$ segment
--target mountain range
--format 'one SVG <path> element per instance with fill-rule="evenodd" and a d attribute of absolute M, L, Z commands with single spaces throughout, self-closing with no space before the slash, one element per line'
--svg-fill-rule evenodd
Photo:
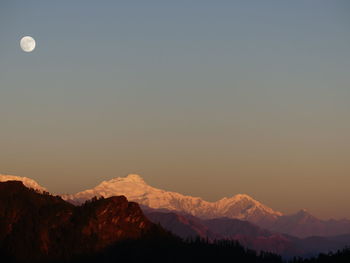
<path fill-rule="evenodd" d="M 158 223 L 166 229 L 183 238 L 194 238 L 198 236 L 210 240 L 227 239 L 238 240 L 246 246 L 256 250 L 262 250 L 289 255 L 311 254 L 341 248 L 350 242 L 350 220 L 321 220 L 311 215 L 305 210 L 301 210 L 295 214 L 286 215 L 274 210 L 245 194 L 239 194 L 223 198 L 215 202 L 208 202 L 199 197 L 186 196 L 179 193 L 167 191 L 155 188 L 147 184 L 139 175 L 132 174 L 125 177 L 118 177 L 101 183 L 95 187 L 75 194 L 65 194 L 59 195 L 65 200 L 75 205 L 79 205 L 95 197 L 102 197 L 107 198 L 115 196 L 125 196 L 128 200 L 138 203 L 148 219 L 154 223 Z M 36 189 L 41 192 L 46 192 L 46 189 L 30 178 L 1 175 L 0 181 L 17 180 L 21 181 L 28 187 Z"/>
<path fill-rule="evenodd" d="M 236 240 L 246 247 L 258 251 L 268 251 L 282 255 L 287 258 L 297 256 L 313 256 L 319 253 L 326 253 L 330 251 L 334 251 L 350 245 L 350 234 L 346 235 L 323 237 L 314 236 L 305 238 L 300 238 L 289 235 L 271 231 L 264 229 L 249 222 L 237 219 L 226 218 L 204 219 L 200 219 L 191 215 L 175 212 L 167 212 L 163 211 L 159 212 L 148 209 L 144 211 L 146 216 L 154 223 L 159 224 L 170 231 L 185 239 L 192 239 L 198 236 L 204 238 L 211 240 Z"/>
<path fill-rule="evenodd" d="M 179 193 L 162 190 L 149 186 L 139 175 L 131 174 L 126 177 L 120 177 L 112 179 L 108 181 L 104 181 L 95 187 L 72 195 L 62 195 L 62 198 L 73 203 L 81 203 L 95 196 L 99 196 L 108 197 L 116 195 L 124 195 L 130 200 L 137 202 L 141 205 L 156 209 L 160 209 L 183 212 L 197 217 L 206 219 L 222 217 L 235 218 L 252 222 L 258 224 L 268 224 L 276 220 L 282 213 L 275 211 L 250 197 L 244 194 L 237 194 L 228 198 L 223 198 L 215 202 L 208 202 L 199 197 L 186 196 Z"/>
<path fill-rule="evenodd" d="M 291 215 L 285 215 L 267 206 L 245 194 L 237 194 L 230 197 L 225 197 L 215 202 L 208 202 L 199 197 L 186 196 L 179 193 L 167 191 L 155 188 L 149 185 L 138 175 L 131 174 L 126 177 L 118 177 L 101 183 L 95 187 L 72 195 L 62 195 L 63 199 L 75 203 L 81 203 L 95 196 L 99 196 L 108 197 L 116 195 L 124 195 L 130 200 L 138 203 L 143 207 L 159 210 L 180 212 L 194 216 L 201 219 L 226 218 L 245 220 L 274 232 L 282 233 L 302 238 L 313 236 L 333 236 L 346 234 L 350 233 L 350 220 L 320 220 L 304 210 Z"/>
<path fill-rule="evenodd" d="M 248 250 L 236 241 L 223 240 L 213 242 L 197 239 L 193 241 L 185 241 L 164 230 L 161 226 L 151 223 L 145 216 L 137 203 L 130 202 L 123 196 L 115 196 L 107 198 L 94 198 L 81 205 L 74 205 L 65 201 L 59 196 L 54 196 L 48 193 L 26 187 L 22 181 L 11 181 L 0 182 L 0 256 L 1 262 L 23 263 L 27 262 L 36 263 L 75 263 L 150 262 L 170 262 L 174 263 L 213 262 L 282 263 L 281 256 L 266 252 L 259 254 L 252 250 Z"/>

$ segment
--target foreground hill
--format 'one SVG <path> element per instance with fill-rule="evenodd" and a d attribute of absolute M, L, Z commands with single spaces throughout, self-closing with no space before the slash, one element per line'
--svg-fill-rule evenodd
<path fill-rule="evenodd" d="M 19 181 L 0 182 L 0 241 L 2 252 L 19 261 L 26 261 L 50 258 L 63 258 L 75 255 L 99 251 L 118 241 L 130 239 L 138 239 L 148 232 L 157 227 L 146 218 L 137 204 L 132 202 L 128 202 L 126 198 L 122 196 L 96 200 L 77 207 L 57 197 L 46 194 L 40 194 L 33 190 L 27 188 Z"/>

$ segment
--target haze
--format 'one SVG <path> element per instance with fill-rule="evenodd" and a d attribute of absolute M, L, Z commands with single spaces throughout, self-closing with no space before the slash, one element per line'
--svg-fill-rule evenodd
<path fill-rule="evenodd" d="M 156 187 L 202 197 L 210 201 L 240 193 L 246 193 L 276 210 L 289 214 L 303 207 L 320 218 L 349 218 L 350 184 L 350 73 L 350 4 L 346 1 L 197 1 L 134 1 L 130 2 L 104 1 L 15 1 L 11 0 L 0 3 L 1 44 L 0 59 L 0 173 L 31 177 L 54 193 L 73 192 L 93 187 L 103 180 L 132 173 L 140 173 L 149 184 Z M 18 42 L 23 35 L 32 35 L 39 45 L 34 53 L 26 54 L 19 49 Z"/>

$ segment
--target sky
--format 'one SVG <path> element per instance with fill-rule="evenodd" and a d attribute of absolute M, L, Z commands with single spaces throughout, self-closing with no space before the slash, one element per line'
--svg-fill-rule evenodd
<path fill-rule="evenodd" d="M 349 1 L 257 1 L 151 1 L 93 1 L 1 0 L 0 8 L 0 173 L 31 177 L 54 193 L 72 193 L 93 187 L 103 180 L 138 172 L 151 186 L 204 198 L 213 201 L 239 193 L 248 194 L 276 210 L 286 213 L 293 213 L 303 208 L 321 218 L 350 218 L 348 206 L 350 199 L 350 7 Z M 26 35 L 34 37 L 37 43 L 35 51 L 27 54 L 20 49 L 19 40 Z"/>

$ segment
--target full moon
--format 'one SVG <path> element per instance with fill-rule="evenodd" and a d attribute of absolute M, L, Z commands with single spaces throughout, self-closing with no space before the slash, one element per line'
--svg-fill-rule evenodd
<path fill-rule="evenodd" d="M 35 40 L 31 37 L 30 36 L 27 36 L 23 37 L 20 41 L 20 46 L 23 51 L 28 52 L 32 52 L 35 48 L 36 44 Z"/>

